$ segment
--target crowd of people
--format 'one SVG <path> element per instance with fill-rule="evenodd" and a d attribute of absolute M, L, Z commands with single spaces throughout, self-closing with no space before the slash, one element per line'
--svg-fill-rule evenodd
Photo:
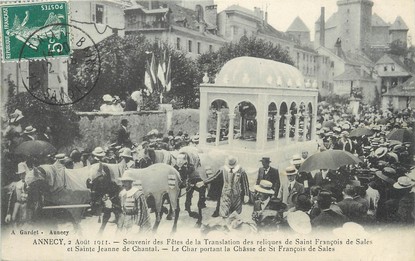
<path fill-rule="evenodd" d="M 216 191 L 216 196 L 208 197 L 217 201 L 216 208 L 212 216 L 227 218 L 234 212 L 241 214 L 244 202 L 253 204 L 252 220 L 259 229 L 280 229 L 286 227 L 296 230 L 301 222 L 303 231 L 337 228 L 348 222 L 354 222 L 363 226 L 378 225 L 414 225 L 415 217 L 415 174 L 413 170 L 414 140 L 413 130 L 415 121 L 411 110 L 407 109 L 398 113 L 382 112 L 368 106 L 363 108 L 359 116 L 348 113 L 346 106 L 333 106 L 323 103 L 319 105 L 317 130 L 319 151 L 338 150 L 350 152 L 360 159 L 358 164 L 341 166 L 336 169 L 317 169 L 313 171 L 304 171 L 300 168 L 309 156 L 304 154 L 293 155 L 289 166 L 282 171 L 283 178 L 277 168 L 272 167 L 272 159 L 268 157 L 261 158 L 262 166 L 258 171 L 255 185 L 250 188 L 247 173 L 236 157 L 229 155 L 224 164 L 216 173 L 211 173 L 206 180 L 199 179 L 180 187 L 192 192 L 199 191 L 199 207 L 205 208 L 205 194 L 207 187 L 210 194 Z M 77 169 L 96 163 L 120 163 L 125 165 L 125 169 L 147 167 L 155 162 L 153 153 L 157 150 L 177 151 L 186 146 L 196 146 L 199 141 L 198 135 L 191 136 L 187 133 L 169 131 L 166 135 L 154 129 L 148 133 L 140 144 L 131 141 L 128 121 L 124 118 L 117 133 L 116 142 L 107 147 L 97 147 L 91 151 L 74 149 L 68 154 L 49 155 L 49 164 L 58 161 L 69 169 Z M 24 166 L 19 163 L 15 178 L 9 197 L 6 222 L 21 220 L 24 216 L 21 210 L 27 196 L 27 189 L 25 183 L 25 174 L 37 164 L 27 159 Z M 28 126 L 23 129 L 19 137 L 25 140 L 37 140 L 38 136 L 34 136 L 35 128 Z M 190 166 L 185 164 L 174 166 L 183 178 L 196 167 Z M 131 180 L 126 177 L 123 181 L 124 189 L 120 196 L 135 194 L 126 192 L 132 189 Z M 137 147 L 144 149 L 148 157 L 138 159 L 133 155 Z M 391 139 L 391 134 L 397 130 L 408 131 L 409 135 Z M 140 196 L 134 197 L 147 212 L 147 207 Z M 186 210 L 190 209 L 191 195 L 186 195 Z M 12 123 L 18 122 L 22 116 L 17 111 Z M 48 137 L 46 131 L 43 136 Z"/>

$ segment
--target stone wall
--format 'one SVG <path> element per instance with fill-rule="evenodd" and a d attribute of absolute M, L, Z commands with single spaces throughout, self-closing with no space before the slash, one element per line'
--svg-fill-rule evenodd
<path fill-rule="evenodd" d="M 129 112 L 113 114 L 96 112 L 80 112 L 76 113 L 80 116 L 80 130 L 81 138 L 74 141 L 74 147 L 87 148 L 92 149 L 97 146 L 107 146 L 116 140 L 116 136 L 117 132 L 120 127 L 120 123 L 122 119 L 127 119 L 129 122 L 130 137 L 133 142 L 141 142 L 144 135 L 153 129 L 157 129 L 162 132 L 166 132 L 166 112 L 158 111 L 146 111 L 144 112 Z"/>

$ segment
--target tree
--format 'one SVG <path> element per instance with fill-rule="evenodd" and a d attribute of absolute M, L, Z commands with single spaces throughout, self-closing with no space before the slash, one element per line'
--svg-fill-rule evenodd
<path fill-rule="evenodd" d="M 145 66 L 145 62 L 146 56 L 145 51 L 150 48 L 149 44 L 143 36 L 138 35 L 130 36 L 123 38 L 113 35 L 97 44 L 97 48 L 100 55 L 100 68 L 101 72 L 97 83 L 93 90 L 79 102 L 74 105 L 76 109 L 82 111 L 91 111 L 99 108 L 102 103 L 102 98 L 104 94 L 116 95 L 125 100 L 133 91 L 143 89 L 142 85 Z M 89 75 L 83 73 L 89 65 L 86 59 L 82 58 L 88 56 L 88 52 L 94 52 L 93 48 L 89 46 L 89 50 L 85 50 L 79 51 L 83 57 L 77 56 L 78 62 L 69 66 L 70 74 L 69 86 L 70 90 L 74 85 L 83 86 L 92 86 L 91 80 Z"/>
<path fill-rule="evenodd" d="M 112 36 L 97 44 L 101 59 L 101 73 L 97 84 L 93 90 L 83 99 L 78 103 L 75 104 L 75 108 L 82 111 L 90 111 L 94 109 L 98 109 L 102 102 L 102 96 L 106 94 L 117 95 L 124 101 L 133 91 L 146 89 L 144 82 L 144 76 L 147 64 L 153 54 L 157 63 L 161 60 L 165 53 L 171 57 L 171 76 L 172 84 L 171 91 L 164 95 L 164 103 L 174 100 L 178 107 L 192 107 L 196 98 L 196 93 L 194 88 L 198 84 L 200 76 L 195 62 L 188 58 L 184 54 L 173 49 L 166 43 L 149 42 L 143 35 L 129 35 L 122 38 L 116 36 Z M 88 76 L 81 73 L 89 65 L 84 59 L 79 63 L 74 65 L 71 69 L 72 83 L 82 86 L 90 84 Z M 154 93 L 149 97 L 144 97 L 145 104 L 142 106 L 146 109 L 157 109 L 158 104 L 156 96 L 159 97 L 161 84 L 158 80 L 155 84 Z"/>
<path fill-rule="evenodd" d="M 9 115 L 17 109 L 21 110 L 25 118 L 26 125 L 31 125 L 41 132 L 45 130 L 47 126 L 50 127 L 52 132 L 51 134 L 55 141 L 53 145 L 57 148 L 60 148 L 72 144 L 74 138 L 79 137 L 80 133 L 79 128 L 79 118 L 76 114 L 71 106 L 59 106 L 47 104 L 35 98 L 29 92 L 22 92 L 9 98 L 6 107 Z"/>
<path fill-rule="evenodd" d="M 210 78 L 214 78 L 215 76 L 226 62 L 234 58 L 244 56 L 248 56 L 268 59 L 292 65 L 294 64 L 287 50 L 283 49 L 279 44 L 275 45 L 271 42 L 256 38 L 257 37 L 249 37 L 243 36 L 238 43 L 227 43 L 217 51 L 203 54 L 197 60 L 198 67 L 201 72 L 207 72 Z"/>

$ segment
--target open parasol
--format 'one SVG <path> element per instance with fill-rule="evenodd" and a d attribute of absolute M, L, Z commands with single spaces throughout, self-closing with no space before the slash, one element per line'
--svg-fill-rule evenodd
<path fill-rule="evenodd" d="M 349 136 L 352 137 L 353 137 L 370 136 L 374 134 L 374 131 L 368 128 L 364 127 L 360 127 L 351 131 Z"/>
<path fill-rule="evenodd" d="M 18 147 L 14 150 L 14 154 L 17 154 L 29 156 L 45 156 L 51 154 L 55 154 L 57 151 L 55 147 L 49 143 L 45 141 L 37 140 L 31 140 L 33 141 L 28 141 L 24 142 L 17 146 Z"/>
<path fill-rule="evenodd" d="M 391 140 L 396 140 L 402 142 L 412 142 L 412 144 L 415 140 L 415 138 L 413 133 L 411 130 L 403 128 L 404 129 L 396 129 L 391 131 L 387 136 L 388 139 Z"/>
<path fill-rule="evenodd" d="M 349 152 L 341 150 L 327 150 L 325 151 L 316 153 L 311 156 L 304 161 L 299 170 L 299 171 L 310 172 L 314 170 L 321 169 L 330 169 L 334 170 L 346 165 L 358 164 L 362 161 L 359 158 Z"/>

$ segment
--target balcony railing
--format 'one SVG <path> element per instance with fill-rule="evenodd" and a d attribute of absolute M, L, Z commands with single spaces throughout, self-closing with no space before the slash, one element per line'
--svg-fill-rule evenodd
<path fill-rule="evenodd" d="M 164 21 L 155 21 L 151 22 L 139 21 L 127 21 L 126 30 L 148 30 L 167 29 L 168 27 L 168 23 Z"/>

